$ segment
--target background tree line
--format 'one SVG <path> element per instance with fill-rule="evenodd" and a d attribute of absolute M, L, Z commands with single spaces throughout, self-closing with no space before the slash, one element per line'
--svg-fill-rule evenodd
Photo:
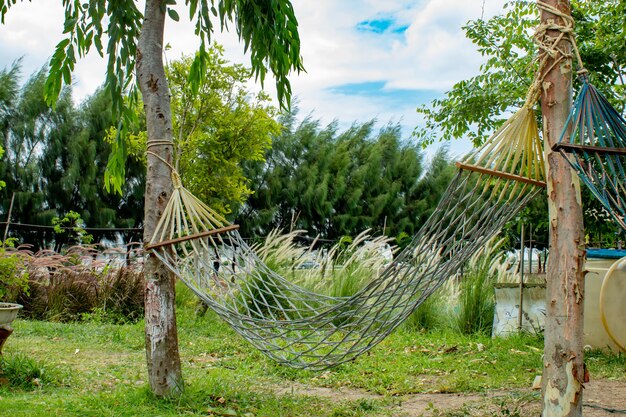
<path fill-rule="evenodd" d="M 357 233 L 366 228 L 400 238 L 411 235 L 434 208 L 453 170 L 445 150 L 440 151 L 427 168 L 420 147 L 403 137 L 398 126 L 388 125 L 376 132 L 375 121 L 355 125 L 341 132 L 336 122 L 324 127 L 312 115 L 299 122 L 296 111 L 280 115 L 264 94 L 251 94 L 244 86 L 251 76 L 250 69 L 225 62 L 220 46 L 208 50 L 207 76 L 196 92 L 189 87 L 186 75 L 193 59 L 183 58 L 169 65 L 179 170 L 194 193 L 241 225 L 246 236 L 262 236 L 272 228 L 300 228 L 329 239 Z M 110 98 L 100 90 L 77 106 L 73 103 L 70 89 L 64 89 L 55 109 L 48 108 L 43 98 L 44 70 L 21 84 L 19 62 L 0 71 L 0 132 L 5 153 L 0 162 L 0 177 L 8 184 L 0 193 L 0 213 L 5 221 L 12 193 L 16 192 L 12 221 L 50 226 L 53 218 L 74 211 L 80 214 L 87 227 L 142 227 L 145 159 L 145 137 L 141 105 L 136 108 L 138 122 L 127 144 L 132 157 L 126 163 L 127 180 L 123 196 L 105 193 L 103 175 L 111 145 L 104 137 L 112 138 Z M 486 20 L 473 20 L 465 26 L 467 36 L 487 59 L 477 76 L 458 82 L 439 99 L 417 109 L 425 116 L 426 124 L 413 132 L 421 144 L 467 136 L 478 145 L 520 104 L 532 77 L 534 46 L 528 34 L 537 23 L 534 1 L 519 1 L 508 4 L 505 14 Z M 620 110 L 624 110 L 626 54 L 623 39 L 626 11 L 624 1 L 595 2 L 579 0 L 573 2 L 579 48 L 592 80 Z M 585 221 L 590 242 L 613 244 L 618 232 L 591 195 L 585 195 Z M 535 239 L 546 242 L 547 212 L 544 202 L 535 202 L 518 219 L 532 225 Z M 25 242 L 44 244 L 55 236 L 15 229 L 12 233 Z M 510 224 L 506 230 L 513 241 L 518 234 L 517 224 Z"/>
<path fill-rule="evenodd" d="M 191 90 L 186 77 L 193 59 L 188 57 L 172 62 L 167 68 L 172 94 L 177 164 L 186 186 L 207 203 L 241 225 L 245 236 L 263 236 L 272 228 L 298 228 L 327 239 L 356 234 L 366 229 L 403 239 L 412 234 L 432 211 L 454 171 L 444 148 L 435 155 L 428 170 L 420 146 L 403 138 L 399 125 L 388 125 L 377 131 L 374 120 L 340 131 L 337 122 L 323 128 L 311 115 L 298 122 L 296 110 L 279 115 L 265 93 L 252 94 L 244 86 L 252 76 L 250 69 L 225 62 L 221 47 L 209 49 L 208 75 L 197 92 Z M 110 96 L 100 89 L 76 106 L 73 101 L 71 89 L 65 87 L 55 108 L 47 107 L 43 94 L 46 73 L 43 69 L 21 84 L 20 62 L 0 71 L 0 116 L 2 143 L 6 151 L 0 162 L 0 177 L 8 184 L 0 192 L 0 218 L 5 222 L 13 192 L 15 198 L 11 222 L 51 226 L 54 218 L 62 218 L 71 212 L 77 212 L 87 228 L 141 228 L 143 224 L 143 195 L 145 184 L 145 123 L 140 102 L 136 108 L 137 118 L 126 144 L 131 156 L 126 164 L 127 180 L 121 196 L 104 191 L 104 174 L 115 131 L 111 126 Z M 43 248 L 64 238 L 58 234 L 13 227 L 9 235 Z M 97 232 L 93 238 L 114 238 L 114 234 Z"/>
<path fill-rule="evenodd" d="M 282 133 L 274 138 L 272 147 L 266 155 L 265 161 L 245 164 L 253 193 L 238 211 L 237 220 L 246 235 L 264 235 L 273 228 L 308 230 L 311 235 L 334 240 L 346 235 L 354 235 L 366 229 L 373 229 L 373 233 L 402 238 L 415 233 L 431 213 L 454 173 L 446 147 L 437 152 L 428 166 L 424 163 L 424 156 L 418 144 L 403 139 L 399 125 L 388 125 L 376 132 L 375 120 L 355 125 L 342 132 L 336 123 L 321 127 L 319 121 L 309 116 L 298 122 L 294 111 L 281 117 Z"/>
<path fill-rule="evenodd" d="M 46 74 L 44 69 L 34 74 L 20 85 L 21 70 L 19 61 L 0 71 L 0 132 L 5 153 L 0 161 L 0 176 L 7 185 L 0 192 L 2 220 L 6 221 L 11 200 L 14 194 L 11 222 L 50 226 L 55 217 L 63 217 L 71 211 L 78 213 L 89 227 L 118 227 L 129 228 L 141 226 L 141 219 L 144 183 L 143 165 L 138 160 L 130 159 L 127 165 L 129 180 L 122 196 L 104 192 L 104 171 L 110 150 L 110 144 L 103 140 L 111 124 L 110 97 L 102 91 L 97 91 L 78 106 L 74 106 L 70 88 L 64 89 L 56 106 L 52 108 L 45 103 L 43 93 Z M 54 232 L 44 232 L 25 228 L 13 229 L 10 234 L 21 242 L 43 246 L 54 238 Z"/>

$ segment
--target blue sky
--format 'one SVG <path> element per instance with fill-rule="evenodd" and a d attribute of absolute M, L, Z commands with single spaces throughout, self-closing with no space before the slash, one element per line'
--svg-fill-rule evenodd
<path fill-rule="evenodd" d="M 329 87 L 328 90 L 331 94 L 350 96 L 359 96 L 373 100 L 381 100 L 394 105 L 401 105 L 405 103 L 413 103 L 420 104 L 429 102 L 434 99 L 441 96 L 441 91 L 437 90 L 419 89 L 407 89 L 387 88 L 385 79 L 378 81 L 370 81 L 359 83 L 348 83 Z"/>
<path fill-rule="evenodd" d="M 367 32 L 384 35 L 394 35 L 402 36 L 410 26 L 406 23 L 400 22 L 393 14 L 389 15 L 376 17 L 369 20 L 365 20 L 357 23 L 356 27 L 357 31 L 363 32 Z"/>
<path fill-rule="evenodd" d="M 477 73 L 483 59 L 466 39 L 460 27 L 470 19 L 493 16 L 501 11 L 505 0 L 385 0 L 292 0 L 299 23 L 302 52 L 306 72 L 291 77 L 293 89 L 302 116 L 311 115 L 325 123 L 337 120 L 341 127 L 376 119 L 381 126 L 391 123 L 400 123 L 407 141 L 414 127 L 422 123 L 415 111 L 416 107 L 440 96 L 456 82 Z M 6 66 L 22 55 L 24 72 L 29 74 L 41 67 L 50 56 L 56 43 L 61 39 L 63 13 L 59 2 L 47 1 L 19 3 L 7 14 L 5 26 L 0 26 L 0 65 Z M 104 78 L 104 61 L 94 53 L 77 65 L 73 80 L 75 96 L 78 102 L 92 93 Z M 192 53 L 198 45 L 192 23 L 180 22 L 169 21 L 166 26 L 166 41 L 172 48 L 165 54 L 168 60 Z M 246 64 L 250 61 L 243 53 L 243 48 L 233 34 L 219 34 L 215 38 L 224 45 L 229 60 Z M 459 140 L 450 143 L 451 153 L 461 156 L 471 148 L 467 141 Z M 266 80 L 265 87 L 273 95 L 272 80 Z M 436 144 L 427 150 L 428 156 L 440 145 Z M 189 15 L 180 11 L 180 17 Z"/>

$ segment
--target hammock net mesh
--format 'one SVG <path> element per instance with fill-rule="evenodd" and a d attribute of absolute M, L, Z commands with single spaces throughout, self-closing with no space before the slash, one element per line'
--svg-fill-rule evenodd
<path fill-rule="evenodd" d="M 624 165 L 626 161 L 626 121 L 601 93 L 592 85 L 585 78 L 568 119 L 559 142 L 555 146 L 566 158 L 583 182 L 622 228 L 626 230 L 626 175 Z"/>
<path fill-rule="evenodd" d="M 529 105 L 525 105 L 507 121 L 484 145 L 458 164 L 458 171 L 434 212 L 405 249 L 395 256 L 393 262 L 354 295 L 349 297 L 333 297 L 317 293 L 293 283 L 266 265 L 239 234 L 236 226 L 230 225 L 182 186 L 177 174 L 173 173 L 175 189 L 148 248 L 180 279 L 188 286 L 236 331 L 262 352 L 276 361 L 297 368 L 324 369 L 350 360 L 373 347 L 399 325 L 433 292 L 456 273 L 465 262 L 482 247 L 545 186 L 542 153 L 534 112 Z"/>

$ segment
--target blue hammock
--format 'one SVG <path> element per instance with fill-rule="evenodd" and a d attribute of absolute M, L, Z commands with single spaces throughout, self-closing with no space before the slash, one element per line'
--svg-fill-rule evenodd
<path fill-rule="evenodd" d="M 585 77 L 582 87 L 575 102 L 559 141 L 553 148 L 563 154 L 585 184 L 619 225 L 626 230 L 626 172 L 625 168 L 626 160 L 626 120 L 595 87 L 591 85 Z"/>

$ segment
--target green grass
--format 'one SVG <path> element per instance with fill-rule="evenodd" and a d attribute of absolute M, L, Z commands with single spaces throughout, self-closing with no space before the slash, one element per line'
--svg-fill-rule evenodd
<path fill-rule="evenodd" d="M 52 384 L 56 382 L 56 378 L 51 375 L 49 367 L 44 363 L 20 353 L 15 353 L 0 356 L 0 378 L 2 381 L 1 385 L 13 388 L 24 389 L 34 389 L 44 384 Z"/>
<path fill-rule="evenodd" d="M 542 340 L 529 337 L 516 337 L 494 340 L 486 336 L 462 336 L 451 331 L 423 332 L 397 331 L 370 352 L 355 361 L 324 372 L 301 371 L 277 365 L 252 348 L 210 312 L 201 317 L 195 316 L 191 299 L 179 304 L 178 314 L 180 349 L 185 382 L 185 393 L 179 398 L 167 400 L 153 398 L 146 383 L 143 323 L 115 325 L 95 322 L 61 323 L 21 320 L 14 321 L 15 331 L 4 347 L 5 358 L 19 362 L 14 368 L 31 378 L 28 384 L 0 384 L 2 415 L 21 416 L 238 416 L 396 416 L 398 399 L 407 394 L 422 392 L 483 392 L 496 389 L 525 390 L 541 370 Z M 624 356 L 589 352 L 587 363 L 593 378 L 606 377 L 624 379 Z M 339 399 L 314 394 L 318 387 L 363 392 L 364 398 Z M 305 387 L 306 395 L 290 392 L 293 387 Z M 33 372 L 42 369 L 43 376 L 33 376 Z"/>

